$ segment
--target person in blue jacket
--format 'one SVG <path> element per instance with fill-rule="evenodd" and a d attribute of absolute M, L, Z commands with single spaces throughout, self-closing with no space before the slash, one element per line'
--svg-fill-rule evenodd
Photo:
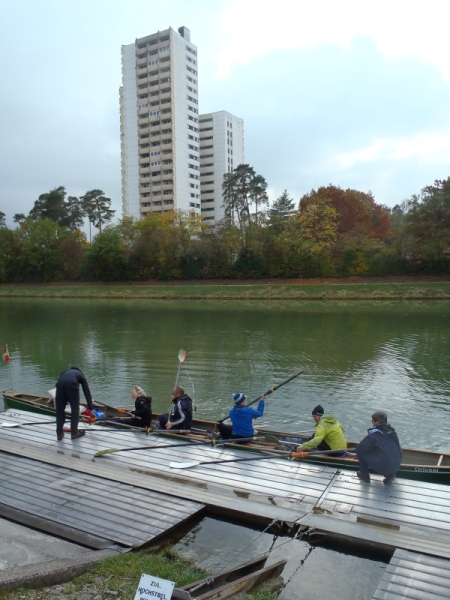
<path fill-rule="evenodd" d="M 234 400 L 234 408 L 228 413 L 233 426 L 224 425 L 224 423 L 219 423 L 219 431 L 223 439 L 238 438 L 246 438 L 254 436 L 253 420 L 264 415 L 264 402 L 265 396 L 261 394 L 257 409 L 247 406 L 247 396 L 242 393 L 234 393 L 232 396 Z"/>
<path fill-rule="evenodd" d="M 363 481 L 368 483 L 370 482 L 369 467 L 375 471 L 385 476 L 383 482 L 386 486 L 394 480 L 396 471 L 400 468 L 402 455 L 402 452 L 397 434 L 393 428 L 387 422 L 387 414 L 381 410 L 372 414 L 372 428 L 368 429 L 368 434 L 356 447 L 355 451 L 358 457 L 359 463 L 359 470 L 357 473 L 358 478 Z"/>

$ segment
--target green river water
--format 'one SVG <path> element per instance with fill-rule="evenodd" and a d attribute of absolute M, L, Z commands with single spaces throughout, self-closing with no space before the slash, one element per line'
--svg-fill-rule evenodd
<path fill-rule="evenodd" d="M 179 380 L 196 402 L 198 418 L 213 419 L 224 417 L 232 404 L 231 393 L 244 391 L 252 399 L 303 368 L 304 374 L 275 393 L 266 404 L 266 413 L 256 424 L 293 431 L 311 427 L 311 409 L 319 403 L 328 411 L 332 411 L 345 427 L 348 440 L 358 440 L 366 433 L 373 410 L 385 409 L 403 445 L 450 452 L 450 306 L 446 303 L 288 303 L 156 301 L 0 299 L 0 344 L 9 343 L 15 391 L 42 394 L 53 388 L 60 372 L 71 365 L 80 366 L 86 374 L 94 399 L 114 405 L 130 405 L 130 386 L 138 383 L 153 399 L 154 410 L 166 411 L 176 374 L 180 347 L 188 353 Z M 360 600 L 371 598 L 385 567 L 385 559 L 323 548 L 312 548 L 305 542 L 280 538 L 274 542 L 272 535 L 206 517 L 179 542 L 176 548 L 198 558 L 203 565 L 213 570 L 223 569 L 234 560 L 236 565 L 272 548 L 272 558 L 290 558 L 284 574 L 289 581 L 281 596 L 285 600 L 335 598 Z M 8 367 L 3 364 L 0 368 L 0 388 L 9 388 Z"/>
<path fill-rule="evenodd" d="M 44 394 L 53 387 L 60 372 L 71 365 L 80 366 L 86 374 L 94 399 L 118 406 L 130 403 L 129 391 L 133 384 L 139 384 L 152 397 L 155 411 L 166 411 L 177 370 L 179 348 L 186 350 L 187 356 L 179 379 L 196 403 L 198 418 L 215 419 L 225 416 L 232 404 L 231 393 L 244 392 L 252 399 L 301 369 L 304 374 L 275 393 L 266 404 L 266 412 L 258 424 L 292 431 L 311 427 L 311 409 L 319 403 L 328 411 L 332 411 L 345 428 L 348 439 L 358 440 L 369 426 L 371 413 L 377 409 L 385 410 L 403 445 L 450 452 L 450 306 L 446 303 L 412 303 L 370 304 L 232 303 L 54 299 L 50 300 L 0 299 L 0 344 L 9 343 L 15 391 Z M 0 387 L 10 387 L 7 367 L 3 365 L 0 371 Z"/>

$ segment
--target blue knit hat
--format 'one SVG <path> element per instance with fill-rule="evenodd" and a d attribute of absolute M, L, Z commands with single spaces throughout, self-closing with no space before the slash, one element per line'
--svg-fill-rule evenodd
<path fill-rule="evenodd" d="M 240 405 L 246 398 L 246 395 L 242 393 L 233 393 L 232 396 L 236 405 Z"/>

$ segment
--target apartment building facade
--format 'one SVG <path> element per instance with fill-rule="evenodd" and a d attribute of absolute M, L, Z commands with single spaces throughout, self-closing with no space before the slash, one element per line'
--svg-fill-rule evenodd
<path fill-rule="evenodd" d="M 240 164 L 244 163 L 244 137 L 243 120 L 226 111 L 219 111 L 206 114 L 201 114 L 199 118 L 200 150 L 201 213 L 204 220 L 208 225 L 213 225 L 224 217 L 222 190 L 223 175 L 231 171 Z"/>
<path fill-rule="evenodd" d="M 182 26 L 177 32 L 170 28 L 136 40 L 133 44 L 122 46 L 122 86 L 120 90 L 120 105 L 122 200 L 123 215 L 139 218 L 150 212 L 163 212 L 176 209 L 192 210 L 201 215 L 199 150 L 198 79 L 197 48 L 190 41 L 190 31 Z"/>

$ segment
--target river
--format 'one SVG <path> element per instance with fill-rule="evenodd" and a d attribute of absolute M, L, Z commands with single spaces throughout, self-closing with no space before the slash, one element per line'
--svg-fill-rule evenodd
<path fill-rule="evenodd" d="M 81 367 L 87 376 L 94 399 L 114 405 L 130 405 L 130 387 L 137 383 L 152 397 L 155 412 L 166 411 L 177 370 L 179 348 L 187 351 L 187 357 L 181 368 L 180 381 L 195 401 L 197 418 L 214 419 L 224 417 L 232 406 L 232 392 L 244 392 L 252 399 L 296 372 L 304 369 L 304 374 L 272 395 L 266 404 L 266 412 L 257 424 L 292 431 L 312 427 L 311 409 L 318 404 L 333 412 L 345 428 L 348 439 L 357 440 L 366 433 L 373 410 L 385 410 L 403 445 L 426 449 L 450 452 L 450 305 L 444 304 L 402 303 L 363 305 L 280 303 L 232 303 L 54 299 L 50 300 L 0 299 L 0 321 L 1 343 L 9 343 L 15 391 L 44 394 L 53 387 L 60 372 L 72 364 Z M 3 364 L 0 370 L 0 387 L 9 388 L 8 369 Z"/>

